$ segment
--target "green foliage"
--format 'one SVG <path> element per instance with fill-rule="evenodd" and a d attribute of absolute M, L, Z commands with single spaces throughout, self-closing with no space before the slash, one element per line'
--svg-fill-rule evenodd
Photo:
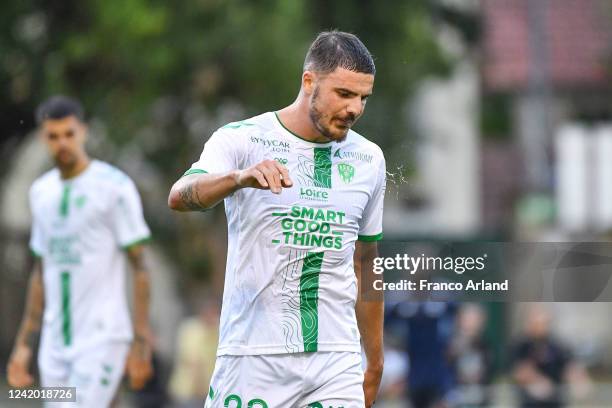
<path fill-rule="evenodd" d="M 336 28 L 353 32 L 361 37 L 376 57 L 378 69 L 375 94 L 370 103 L 376 113 L 363 120 L 363 131 L 384 145 L 386 141 L 398 140 L 404 132 L 400 113 L 405 100 L 415 83 L 425 75 L 443 73 L 446 64 L 434 42 L 426 1 L 401 2 L 349 1 L 295 1 L 197 0 L 177 2 L 134 0 L 101 0 L 52 2 L 50 6 L 41 2 L 11 0 L 3 4 L 0 48 L 4 57 L 0 76 L 16 90 L 11 94 L 3 96 L 2 105 L 26 105 L 30 109 L 45 96 L 58 92 L 71 93 L 84 101 L 90 113 L 108 122 L 111 136 L 118 142 L 128 142 L 138 130 L 151 121 L 150 112 L 153 103 L 161 96 L 172 96 L 185 108 L 194 103 L 203 105 L 212 116 L 222 102 L 229 100 L 239 101 L 247 114 L 279 108 L 291 102 L 298 90 L 301 64 L 309 42 L 322 29 Z M 173 135 L 180 141 L 186 132 Z"/>
<path fill-rule="evenodd" d="M 510 138 L 511 134 L 511 100 L 508 95 L 498 94 L 488 94 L 483 96 L 480 122 L 480 128 L 485 138 L 500 139 Z"/>
<path fill-rule="evenodd" d="M 302 62 L 309 44 L 319 31 L 332 28 L 353 32 L 361 38 L 376 58 L 377 74 L 374 94 L 357 129 L 389 151 L 396 146 L 405 146 L 408 135 L 406 102 L 416 83 L 426 75 L 444 74 L 449 65 L 434 42 L 428 1 L 420 0 L 405 2 L 298 0 L 189 0 L 172 2 L 159 0 L 70 0 L 46 2 L 38 0 L 4 0 L 0 17 L 0 78 L 6 90 L 0 96 L 0 124 L 4 125 L 4 135 L 23 133 L 33 127 L 32 112 L 41 100 L 53 93 L 68 93 L 82 100 L 90 117 L 101 119 L 119 152 L 135 148 L 143 151 L 150 164 L 165 177 L 168 186 L 196 159 L 206 138 L 217 126 L 261 112 L 281 108 L 293 101 L 299 89 Z M 195 257 L 186 268 L 207 262 L 202 250 L 175 249 L 174 253 L 191 253 Z M 395 149 L 395 160 L 407 162 L 410 153 Z M 189 245 L 189 240 L 174 240 L 180 245 Z M 160 221 L 160 229 L 169 227 Z"/>

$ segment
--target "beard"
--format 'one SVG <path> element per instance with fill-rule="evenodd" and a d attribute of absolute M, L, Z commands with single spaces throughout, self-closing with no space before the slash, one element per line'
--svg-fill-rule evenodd
<path fill-rule="evenodd" d="M 54 156 L 54 160 L 57 167 L 63 170 L 69 170 L 73 169 L 76 165 L 78 161 L 77 155 L 67 150 L 61 150 Z"/>
<path fill-rule="evenodd" d="M 334 131 L 330 126 L 326 124 L 325 118 L 325 114 L 319 110 L 317 102 L 319 101 L 319 90 L 318 86 L 314 89 L 309 111 L 309 116 L 312 123 L 315 127 L 323 136 L 331 141 L 341 142 L 346 139 L 347 134 L 355 120 L 356 119 L 354 115 L 350 114 L 346 117 L 332 117 L 331 120 L 339 120 L 345 123 L 345 131 Z"/>

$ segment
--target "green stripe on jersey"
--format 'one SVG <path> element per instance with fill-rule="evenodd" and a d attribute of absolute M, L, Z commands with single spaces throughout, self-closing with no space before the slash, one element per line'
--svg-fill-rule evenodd
<path fill-rule="evenodd" d="M 69 200 L 71 187 L 70 184 L 65 184 L 63 190 L 60 206 L 60 215 L 65 218 L 68 214 L 69 210 Z"/>
<path fill-rule="evenodd" d="M 372 242 L 381 240 L 383 238 L 383 234 L 381 231 L 381 233 L 374 235 L 358 235 L 358 241 L 367 242 Z"/>
<path fill-rule="evenodd" d="M 71 321 L 70 298 L 70 272 L 61 272 L 61 302 L 62 310 L 62 334 L 64 342 L 64 345 L 69 346 L 71 343 Z"/>
<path fill-rule="evenodd" d="M 332 167 L 331 154 L 331 147 L 320 147 L 322 148 L 314 147 L 314 182 L 316 187 L 331 188 L 331 171 Z"/>
<path fill-rule="evenodd" d="M 189 169 L 184 173 L 182 177 L 192 174 L 204 174 L 208 173 L 207 171 L 199 169 Z"/>
<path fill-rule="evenodd" d="M 120 246 L 124 250 L 128 250 L 135 246 L 151 242 L 152 241 L 152 237 L 150 235 L 148 236 L 136 239 L 130 242 Z"/>
<path fill-rule="evenodd" d="M 303 262 L 302 273 L 300 279 L 300 310 L 304 352 L 316 352 L 318 347 L 318 305 L 319 277 L 324 254 L 323 252 L 318 252 L 314 253 L 308 253 Z"/>

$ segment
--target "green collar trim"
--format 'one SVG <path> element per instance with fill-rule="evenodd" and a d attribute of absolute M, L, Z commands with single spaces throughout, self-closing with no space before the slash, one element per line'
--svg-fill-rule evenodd
<path fill-rule="evenodd" d="M 277 120 L 282 127 L 288 132 L 294 136 L 301 140 L 309 143 L 325 145 L 326 144 L 332 143 L 334 141 L 320 142 L 319 142 L 308 140 L 295 133 L 286 127 L 280 119 L 278 112 L 274 112 L 274 114 Z"/>

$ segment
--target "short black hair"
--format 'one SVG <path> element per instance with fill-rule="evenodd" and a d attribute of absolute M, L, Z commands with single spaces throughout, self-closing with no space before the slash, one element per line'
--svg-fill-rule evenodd
<path fill-rule="evenodd" d="M 36 111 L 36 120 L 39 125 L 48 119 L 62 119 L 71 116 L 75 116 L 79 121 L 84 122 L 84 111 L 81 103 L 75 99 L 62 95 L 54 95 L 49 98 L 39 105 Z"/>
<path fill-rule="evenodd" d="M 355 72 L 370 74 L 375 75 L 376 70 L 372 55 L 358 37 L 353 34 L 336 30 L 321 32 L 312 43 L 307 53 L 303 67 L 304 71 L 309 70 L 325 74 L 329 73 L 340 67 Z"/>

